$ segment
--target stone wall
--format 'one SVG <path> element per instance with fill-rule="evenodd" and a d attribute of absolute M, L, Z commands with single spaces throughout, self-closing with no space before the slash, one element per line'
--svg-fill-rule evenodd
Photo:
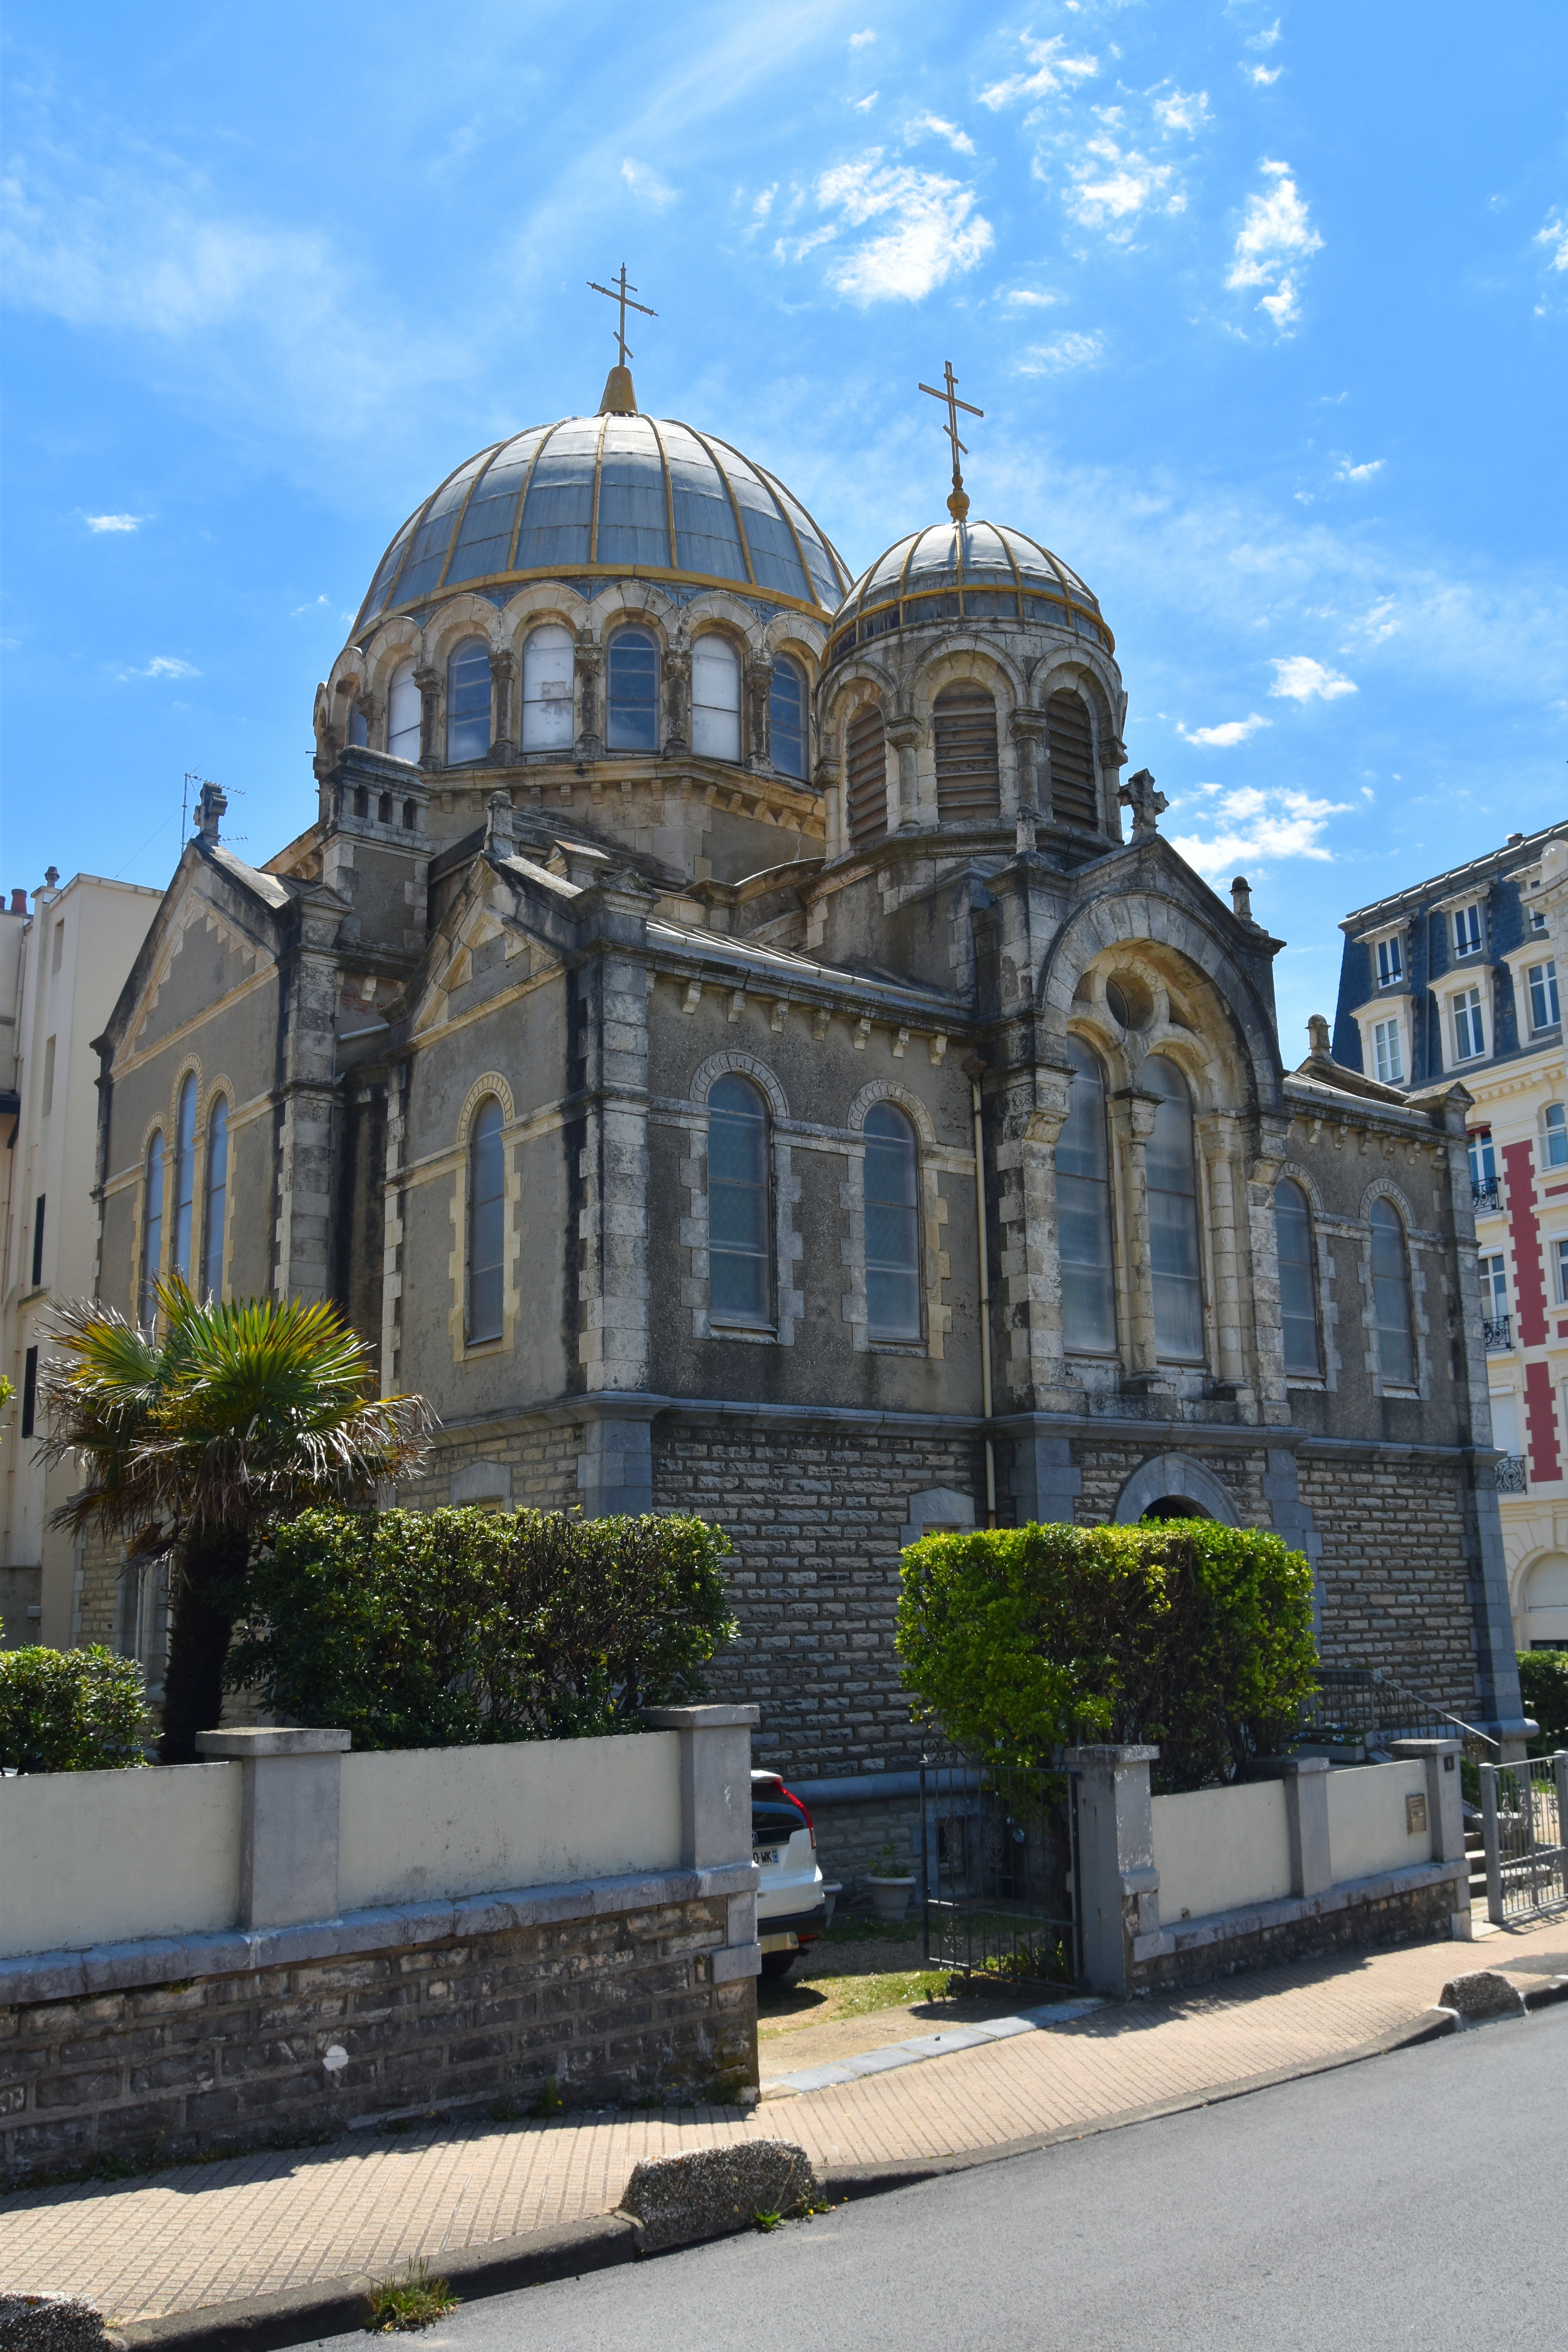
<path fill-rule="evenodd" d="M 1300 1498 L 1310 1509 L 1322 1544 L 1317 1570 L 1321 1605 L 1321 1655 L 1327 1665 L 1381 1666 L 1461 1712 L 1476 1704 L 1477 1682 L 1470 1583 L 1479 1571 L 1469 1565 L 1460 1468 L 1439 1460 L 1383 1449 L 1348 1457 L 1315 1455 L 1305 1448 L 1297 1455 Z"/>
<path fill-rule="evenodd" d="M 1206 1982 L 1259 1969 L 1339 1951 L 1449 1937 L 1455 1896 L 1452 1879 L 1405 1891 L 1386 1894 L 1226 1938 L 1134 1963 L 1132 1991 L 1138 1995 Z"/>
<path fill-rule="evenodd" d="M 435 1509 L 450 1504 L 488 1503 L 510 1509 L 569 1510 L 580 1503 L 578 1465 L 586 1443 L 582 1423 L 556 1418 L 521 1417 L 499 1418 L 440 1432 L 425 1477 L 399 1488 L 397 1503 L 415 1509 Z"/>
<path fill-rule="evenodd" d="M 552 2079 L 567 2105 L 626 2102 L 658 2094 L 731 2100 L 757 2080 L 755 1979 L 714 1982 L 713 1955 L 729 1942 L 729 1897 L 718 1895 L 489 1933 L 71 1999 L 0 2006 L 0 2178 L 90 2165 L 107 2154 L 166 2160 L 228 2147 L 284 2144 L 383 2117 L 529 2109 Z"/>

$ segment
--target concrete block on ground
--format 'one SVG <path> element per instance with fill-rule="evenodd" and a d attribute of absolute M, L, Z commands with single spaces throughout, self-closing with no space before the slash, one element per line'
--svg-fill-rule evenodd
<path fill-rule="evenodd" d="M 818 2189 L 811 2160 L 803 2147 L 782 2140 L 764 2139 L 639 2162 L 633 2170 L 618 2210 L 637 2224 L 641 2252 L 649 2252 L 741 2231 L 752 2226 L 759 2213 L 787 2215 L 817 2200 Z"/>
<path fill-rule="evenodd" d="M 1439 2006 L 1453 2010 L 1466 2021 L 1479 2021 L 1500 2017 L 1523 2015 L 1525 2003 L 1521 1991 L 1508 1977 L 1496 1970 L 1484 1969 L 1467 1972 L 1446 1982 L 1439 1997 Z"/>

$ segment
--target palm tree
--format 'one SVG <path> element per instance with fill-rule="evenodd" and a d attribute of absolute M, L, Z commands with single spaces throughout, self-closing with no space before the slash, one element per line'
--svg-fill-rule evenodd
<path fill-rule="evenodd" d="M 434 1421 L 423 1397 L 375 1397 L 370 1353 L 332 1303 L 261 1300 L 202 1305 L 178 1276 L 157 1286 L 155 1321 L 146 1328 L 94 1301 L 68 1302 L 57 1313 L 47 1336 L 56 1352 L 39 1381 L 48 1423 L 44 1455 L 52 1465 L 76 1454 L 86 1471 L 84 1485 L 52 1517 L 55 1525 L 126 1538 L 132 1558 L 174 1552 L 178 1563 L 164 1689 L 162 1762 L 193 1761 L 195 1733 L 219 1722 L 224 1665 L 253 1545 L 265 1525 L 314 1505 L 365 1502 L 380 1482 L 419 1472 Z"/>

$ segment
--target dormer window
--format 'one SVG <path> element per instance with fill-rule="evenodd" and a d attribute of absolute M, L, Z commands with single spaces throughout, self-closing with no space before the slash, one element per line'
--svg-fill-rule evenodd
<path fill-rule="evenodd" d="M 1373 1024 L 1373 1034 L 1377 1080 L 1386 1085 L 1402 1083 L 1404 1076 L 1400 1025 L 1396 1018 Z"/>
<path fill-rule="evenodd" d="M 1376 948 L 1378 982 L 1379 988 L 1386 988 L 1403 982 L 1404 974 L 1401 943 L 1399 937 L 1395 936 L 1378 940 Z"/>
<path fill-rule="evenodd" d="M 1479 988 L 1472 988 L 1457 994 L 1452 1001 L 1452 1013 L 1455 1058 L 1458 1063 L 1483 1056 L 1486 1049 Z"/>
<path fill-rule="evenodd" d="M 1526 975 L 1531 1032 L 1537 1034 L 1560 1024 L 1560 1001 L 1555 962 L 1553 959 L 1528 969 Z"/>
<path fill-rule="evenodd" d="M 1453 920 L 1456 956 L 1461 958 L 1480 952 L 1483 944 L 1481 908 L 1478 901 L 1454 910 Z"/>

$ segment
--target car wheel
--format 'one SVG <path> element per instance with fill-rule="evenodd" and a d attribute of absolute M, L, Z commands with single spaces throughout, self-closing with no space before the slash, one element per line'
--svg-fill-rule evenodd
<path fill-rule="evenodd" d="M 800 1956 L 798 1950 L 782 1949 L 763 1953 L 761 1960 L 761 1977 L 767 1981 L 782 1981 L 788 1977 L 793 1967 Z"/>

